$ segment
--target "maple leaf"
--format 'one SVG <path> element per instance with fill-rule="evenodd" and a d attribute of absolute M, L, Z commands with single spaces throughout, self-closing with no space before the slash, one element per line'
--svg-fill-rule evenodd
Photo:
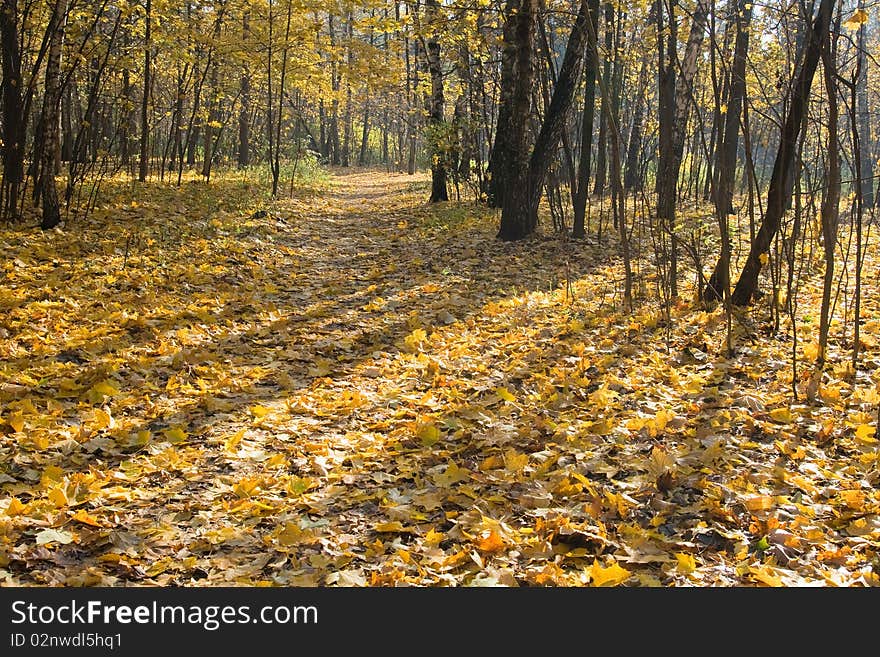
<path fill-rule="evenodd" d="M 492 530 L 487 536 L 482 537 L 475 541 L 476 548 L 484 553 L 493 554 L 503 551 L 506 547 L 506 543 L 496 531 Z"/>
<path fill-rule="evenodd" d="M 624 582 L 631 576 L 630 572 L 620 566 L 616 561 L 612 561 L 610 566 L 604 567 L 599 564 L 598 560 L 594 560 L 593 564 L 589 570 L 590 580 L 590 585 L 595 587 L 610 586 L 616 586 Z"/>

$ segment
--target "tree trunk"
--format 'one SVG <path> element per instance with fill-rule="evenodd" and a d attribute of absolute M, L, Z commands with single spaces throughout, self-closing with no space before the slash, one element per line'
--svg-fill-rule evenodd
<path fill-rule="evenodd" d="M 642 61 L 638 79 L 638 86 L 636 93 L 635 105 L 633 111 L 632 128 L 630 133 L 624 170 L 624 187 L 625 191 L 641 190 L 643 183 L 639 158 L 641 152 L 646 90 L 646 83 L 648 58 L 644 57 Z"/>
<path fill-rule="evenodd" d="M 55 178 L 58 170 L 57 152 L 59 147 L 59 113 L 62 92 L 60 70 L 67 6 L 67 0 L 55 0 L 49 27 L 49 41 L 45 77 L 43 113 L 43 141 L 41 155 L 41 180 L 42 214 L 41 229 L 52 229 L 60 223 L 60 209 Z"/>
<path fill-rule="evenodd" d="M 495 143 L 497 147 L 499 137 L 505 144 L 505 151 L 496 163 L 496 171 L 503 168 L 502 179 L 508 183 L 503 194 L 502 210 L 498 238 L 506 241 L 522 239 L 531 233 L 527 208 L 530 202 L 530 193 L 527 185 L 529 168 L 528 131 L 532 87 L 534 79 L 534 40 L 538 0 L 522 0 L 515 11 L 507 15 L 509 25 L 505 27 L 505 37 L 510 37 L 509 42 L 505 41 L 505 49 L 511 49 L 511 74 L 508 80 L 512 87 L 501 91 L 507 95 L 507 110 L 509 114 L 506 124 L 498 123 Z"/>
<path fill-rule="evenodd" d="M 751 245 L 747 259 L 731 298 L 734 305 L 744 306 L 749 304 L 757 288 L 758 278 L 762 266 L 761 255 L 768 253 L 770 245 L 779 228 L 781 219 L 791 198 L 792 182 L 797 144 L 812 82 L 816 70 L 822 44 L 828 37 L 830 20 L 835 0 L 821 0 L 818 12 L 811 26 L 794 82 L 789 92 L 788 111 L 782 131 L 767 195 L 767 203 L 763 218 L 757 234 Z"/>
<path fill-rule="evenodd" d="M 346 96 L 344 116 L 343 118 L 344 124 L 343 145 L 342 149 L 341 162 L 342 166 L 349 167 L 351 163 L 351 158 L 353 130 L 352 82 L 353 71 L 352 67 L 354 59 L 353 46 L 353 15 L 350 10 L 347 17 L 346 28 L 347 39 L 346 50 Z"/>
<path fill-rule="evenodd" d="M 331 60 L 330 66 L 332 95 L 329 126 L 329 141 L 330 159 L 332 165 L 340 165 L 339 111 L 339 102 L 340 78 L 338 61 L 335 52 L 336 39 L 333 13 L 328 13 L 328 29 L 331 52 L 330 56 Z"/>
<path fill-rule="evenodd" d="M 528 183 L 530 199 L 527 211 L 526 225 L 530 228 L 529 232 L 533 232 L 537 226 L 539 203 L 546 175 L 552 161 L 556 156 L 559 143 L 566 126 L 566 121 L 581 75 L 587 42 L 589 13 L 589 0 L 581 0 L 578 13 L 567 44 L 562 64 L 559 71 L 553 93 L 530 159 Z"/>
<path fill-rule="evenodd" d="M 598 33 L 599 0 L 589 0 L 588 5 L 589 18 L 591 25 L 587 35 L 587 48 L 584 75 L 584 103 L 580 129 L 580 158 L 578 164 L 576 189 L 573 201 L 573 224 L 572 233 L 575 238 L 585 238 L 586 202 L 591 172 L 591 163 L 595 106 L 596 77 L 598 70 L 598 49 L 594 35 Z"/>
<path fill-rule="evenodd" d="M 507 0 L 504 11 L 503 44 L 501 56 L 501 71 L 496 130 L 488 160 L 485 194 L 487 206 L 495 208 L 503 207 L 504 195 L 508 187 L 505 177 L 509 169 L 508 164 L 512 155 L 510 130 L 512 121 L 517 121 L 522 117 L 516 117 L 513 113 L 514 98 L 513 94 L 517 86 L 516 72 L 517 58 L 521 53 L 518 47 L 516 30 L 520 25 L 516 15 L 521 9 L 522 0 Z M 527 104 L 523 109 L 527 115 L 530 108 Z"/>
<path fill-rule="evenodd" d="M 239 168 L 244 168 L 250 165 L 250 117 L 251 107 L 250 96 L 251 86 L 249 65 L 244 63 L 240 84 L 241 105 L 239 115 L 239 131 L 237 164 Z M 242 21 L 242 43 L 247 44 L 250 38 L 249 12 L 245 11 Z"/>
<path fill-rule="evenodd" d="M 140 149 L 138 180 L 142 183 L 146 180 L 148 169 L 149 125 L 148 121 L 149 117 L 148 113 L 151 85 L 151 51 L 152 47 L 151 38 L 151 0 L 146 0 L 145 9 L 144 76 L 144 81 L 141 108 L 141 126 Z"/>
<path fill-rule="evenodd" d="M 861 177 L 862 203 L 863 207 L 871 208 L 874 204 L 874 192 L 873 187 L 874 165 L 871 155 L 871 133 L 870 118 L 868 103 L 868 68 L 866 38 L 867 21 L 859 26 L 857 41 L 857 56 L 859 60 L 858 69 L 859 74 L 856 81 L 856 93 L 859 140 L 861 147 Z M 859 9 L 864 10 L 864 0 L 859 0 Z"/>
<path fill-rule="evenodd" d="M 593 194 L 597 196 L 603 194 L 606 184 L 608 116 L 611 111 L 609 94 L 607 98 L 603 96 L 602 100 L 597 148 L 596 175 Z M 605 14 L 604 20 L 605 54 L 603 65 L 602 78 L 610 86 L 612 53 L 614 36 L 614 8 L 611 2 L 605 4 L 604 10 Z"/>
<path fill-rule="evenodd" d="M 425 43 L 425 51 L 428 70 L 431 82 L 431 91 L 428 110 L 428 122 L 435 129 L 434 145 L 431 164 L 432 178 L 432 186 L 429 203 L 448 201 L 447 184 L 446 156 L 444 150 L 439 147 L 438 143 L 440 135 L 436 134 L 437 130 L 441 129 L 444 117 L 444 91 L 440 55 L 440 45 L 436 35 L 439 16 L 439 0 L 426 0 L 426 19 L 429 35 Z"/>
<path fill-rule="evenodd" d="M 670 293 L 672 297 L 678 296 L 678 246 L 675 228 L 678 182 L 683 154 L 693 82 L 703 38 L 709 0 L 699 0 L 693 14 L 685 54 L 680 66 L 681 70 L 677 71 L 677 20 L 674 13 L 676 2 L 671 0 L 668 6 L 668 24 L 664 31 L 662 7 L 657 7 L 658 36 L 661 46 L 659 50 L 660 148 L 657 181 L 657 216 L 669 236 L 669 271 Z M 667 37 L 664 45 L 663 36 Z"/>
<path fill-rule="evenodd" d="M 202 175 L 206 180 L 210 180 L 212 166 L 215 148 L 215 131 L 219 122 L 219 118 L 218 63 L 215 59 L 211 66 L 210 87 L 208 101 L 208 120 L 205 126 L 203 142 L 204 142 L 204 151 L 203 158 Z"/>
<path fill-rule="evenodd" d="M 729 291 L 730 239 L 728 228 L 728 216 L 733 212 L 733 186 L 741 119 L 746 89 L 746 67 L 749 43 L 749 35 L 752 7 L 750 0 L 739 0 L 735 19 L 736 33 L 732 69 L 730 75 L 729 92 L 726 100 L 727 110 L 724 121 L 724 129 L 719 139 L 720 165 L 715 169 L 714 202 L 721 235 L 722 254 L 702 295 L 703 301 L 712 302 L 722 299 Z"/>
<path fill-rule="evenodd" d="M 824 79 L 828 103 L 827 146 L 826 162 L 827 182 L 821 208 L 821 221 L 824 263 L 825 267 L 820 312 L 820 321 L 818 349 L 813 371 L 808 385 L 807 396 L 810 401 L 814 400 L 819 389 L 826 361 L 827 342 L 830 329 L 830 315 L 831 301 L 834 279 L 834 261 L 839 223 L 840 171 L 838 129 L 838 121 L 839 117 L 836 80 L 836 49 L 832 45 L 830 39 L 826 39 L 821 50 Z"/>
<path fill-rule="evenodd" d="M 24 177 L 24 150 L 26 138 L 26 117 L 23 110 L 21 66 L 21 57 L 17 24 L 18 13 L 17 0 L 3 0 L 0 10 L 0 61 L 2 65 L 2 102 L 3 116 L 2 125 L 3 185 L 3 191 L 0 195 L 0 218 L 18 218 L 18 196 Z"/>
<path fill-rule="evenodd" d="M 358 166 L 365 166 L 367 162 L 370 128 L 370 107 L 369 98 L 367 98 L 364 105 L 364 109 L 362 129 L 361 143 L 359 151 L 358 162 Z"/>

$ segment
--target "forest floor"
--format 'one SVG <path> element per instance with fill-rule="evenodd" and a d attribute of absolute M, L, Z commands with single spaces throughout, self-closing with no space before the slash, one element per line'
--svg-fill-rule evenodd
<path fill-rule="evenodd" d="M 875 434 L 880 370 L 878 270 L 873 247 L 865 270 L 860 371 L 849 365 L 852 322 L 834 324 L 826 378 L 816 403 L 804 403 L 808 356 L 815 356 L 821 259 L 807 263 L 798 300 L 799 341 L 793 353 L 790 326 L 770 331 L 768 299 L 736 315 L 733 356 L 726 356 L 724 310 L 706 312 L 684 297 L 665 319 L 657 299 L 639 298 L 632 313 L 621 309 L 621 276 L 615 243 L 544 236 L 516 244 L 496 242 L 497 216 L 468 202 L 426 205 L 428 178 L 356 169 L 270 205 L 254 191 L 253 182 L 231 175 L 203 183 L 108 187 L 96 212 L 55 231 L 0 227 L 3 273 L 0 312 L 0 585 L 553 586 L 854 586 L 880 584 L 880 445 Z M 798 357 L 798 400 L 792 395 L 792 353 Z M 638 269 L 646 291 L 656 273 Z"/>

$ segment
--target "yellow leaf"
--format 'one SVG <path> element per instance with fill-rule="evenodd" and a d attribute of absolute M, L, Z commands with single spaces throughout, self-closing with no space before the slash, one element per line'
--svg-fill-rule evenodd
<path fill-rule="evenodd" d="M 530 455 L 518 452 L 515 448 L 510 448 L 503 454 L 505 468 L 510 471 L 517 472 L 523 470 L 528 463 Z"/>
<path fill-rule="evenodd" d="M 64 475 L 64 470 L 57 466 L 50 465 L 45 468 L 41 476 L 40 482 L 42 487 L 48 488 L 61 482 Z"/>
<path fill-rule="evenodd" d="M 261 405 L 254 405 L 249 408 L 249 410 L 254 417 L 258 418 L 262 418 L 271 412 L 271 409 Z"/>
<path fill-rule="evenodd" d="M 838 494 L 847 507 L 856 511 L 860 511 L 863 510 L 866 502 L 865 493 L 861 490 L 844 490 Z"/>
<path fill-rule="evenodd" d="M 773 496 L 765 495 L 759 495 L 744 499 L 744 503 L 747 509 L 752 512 L 762 512 L 770 510 L 775 504 L 775 499 Z"/>
<path fill-rule="evenodd" d="M 765 252 L 760 254 L 759 254 L 758 258 L 761 265 L 762 266 L 766 266 L 769 261 L 769 254 Z"/>
<path fill-rule="evenodd" d="M 429 447 L 438 442 L 441 437 L 441 433 L 438 427 L 432 423 L 426 423 L 422 423 L 417 426 L 416 435 L 420 439 L 423 446 Z"/>
<path fill-rule="evenodd" d="M 502 537 L 493 529 L 488 536 L 480 538 L 474 542 L 477 548 L 477 549 L 484 553 L 494 554 L 502 551 L 505 549 L 506 545 Z"/>
<path fill-rule="evenodd" d="M 824 401 L 828 402 L 839 402 L 841 399 L 841 391 L 840 387 L 831 385 L 820 390 L 820 395 Z"/>
<path fill-rule="evenodd" d="M 602 567 L 595 558 L 593 564 L 589 571 L 590 577 L 590 584 L 595 587 L 610 586 L 616 586 L 620 584 L 630 577 L 631 573 L 622 567 L 615 561 L 609 567 Z"/>
<path fill-rule="evenodd" d="M 16 497 L 12 497 L 5 511 L 6 515 L 12 517 L 24 514 L 26 510 L 26 505 L 20 502 Z"/>
<path fill-rule="evenodd" d="M 259 490 L 262 480 L 260 477 L 246 477 L 235 484 L 232 490 L 238 497 L 243 499 L 249 497 Z"/>
<path fill-rule="evenodd" d="M 876 442 L 875 436 L 876 432 L 876 427 L 866 424 L 861 424 L 856 428 L 855 435 L 856 439 L 864 443 L 871 443 Z"/>
<path fill-rule="evenodd" d="M 288 546 L 302 544 L 310 544 L 318 541 L 319 537 L 315 535 L 314 530 L 300 528 L 298 524 L 294 522 L 287 522 L 278 532 L 276 537 L 281 545 Z"/>
<path fill-rule="evenodd" d="M 92 386 L 91 390 L 99 395 L 113 396 L 119 393 L 119 390 L 108 381 L 103 381 Z"/>
<path fill-rule="evenodd" d="M 504 464 L 503 458 L 496 454 L 494 454 L 489 456 L 482 461 L 479 466 L 479 470 L 484 472 L 488 470 L 502 467 Z"/>
<path fill-rule="evenodd" d="M 818 356 L 819 352 L 819 345 L 816 343 L 808 343 L 804 345 L 803 354 L 804 352 L 804 358 L 809 361 L 815 361 Z"/>
<path fill-rule="evenodd" d="M 7 423 L 12 427 L 15 432 L 22 432 L 24 428 L 24 419 L 20 410 L 15 412 L 11 413 L 7 419 Z"/>
<path fill-rule="evenodd" d="M 172 566 L 172 561 L 170 557 L 165 557 L 152 562 L 145 571 L 146 575 L 150 577 L 154 577 L 165 572 L 168 568 Z"/>
<path fill-rule="evenodd" d="M 69 503 L 68 498 L 64 490 L 60 487 L 55 487 L 50 490 L 48 494 L 49 500 L 57 507 L 66 507 Z"/>
<path fill-rule="evenodd" d="M 246 429 L 241 429 L 235 433 L 227 438 L 224 444 L 224 449 L 227 451 L 233 451 L 239 444 L 242 440 L 246 432 Z"/>
<path fill-rule="evenodd" d="M 769 414 L 772 420 L 776 422 L 787 424 L 792 422 L 793 418 L 789 409 L 784 407 L 780 408 L 777 408 L 770 411 Z"/>
<path fill-rule="evenodd" d="M 149 430 L 140 430 L 136 435 L 132 441 L 133 444 L 137 446 L 144 446 L 151 441 L 152 435 Z"/>
<path fill-rule="evenodd" d="M 405 533 L 411 531 L 403 525 L 400 521 L 387 521 L 373 524 L 373 528 L 376 532 L 385 533 Z"/>
<path fill-rule="evenodd" d="M 596 435 L 605 436 L 611 434 L 615 427 L 615 423 L 610 419 L 604 419 L 591 423 L 587 429 L 588 433 Z"/>
<path fill-rule="evenodd" d="M 749 566 L 749 572 L 756 580 L 769 586 L 776 587 L 784 586 L 784 584 L 773 568 L 767 565 L 762 565 L 758 566 Z"/>
<path fill-rule="evenodd" d="M 445 534 L 442 532 L 438 532 L 431 528 L 424 537 L 424 542 L 426 546 L 432 547 L 436 546 L 445 539 Z"/>
<path fill-rule="evenodd" d="M 506 387 L 500 387 L 495 390 L 496 395 L 502 399 L 508 402 L 515 402 L 516 398 Z"/>
<path fill-rule="evenodd" d="M 288 459 L 282 454 L 278 453 L 279 454 L 275 454 L 265 461 L 265 467 L 269 468 L 278 467 L 288 467 L 289 463 Z"/>
<path fill-rule="evenodd" d="M 438 473 L 433 476 L 434 484 L 440 487 L 447 487 L 455 483 L 469 479 L 470 474 L 468 470 L 460 467 L 453 462 L 450 462 L 442 473 Z"/>
<path fill-rule="evenodd" d="M 674 553 L 678 563 L 677 567 L 679 571 L 685 574 L 691 574 L 696 568 L 696 562 L 694 556 L 686 553 Z"/>
<path fill-rule="evenodd" d="M 98 408 L 94 410 L 94 419 L 96 428 L 101 430 L 115 427 L 115 421 L 108 409 Z"/>
<path fill-rule="evenodd" d="M 427 337 L 427 332 L 423 329 L 416 329 L 404 338 L 405 345 L 410 352 L 419 352 L 421 343 L 425 341 Z"/>
<path fill-rule="evenodd" d="M 187 437 L 187 433 L 180 427 L 174 427 L 167 429 L 163 432 L 166 439 L 173 444 L 180 443 L 185 441 Z"/>
<path fill-rule="evenodd" d="M 72 519 L 81 523 L 96 527 L 100 527 L 101 523 L 94 517 L 92 516 L 84 510 L 80 509 L 75 512 L 71 517 Z"/>

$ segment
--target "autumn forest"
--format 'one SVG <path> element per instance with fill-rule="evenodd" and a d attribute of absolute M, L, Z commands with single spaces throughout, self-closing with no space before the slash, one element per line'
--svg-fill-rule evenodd
<path fill-rule="evenodd" d="M 880 11 L 872 0 L 100 0 L 0 0 L 0 587 L 598 587 L 868 587 L 880 585 L 880 90 Z"/>

